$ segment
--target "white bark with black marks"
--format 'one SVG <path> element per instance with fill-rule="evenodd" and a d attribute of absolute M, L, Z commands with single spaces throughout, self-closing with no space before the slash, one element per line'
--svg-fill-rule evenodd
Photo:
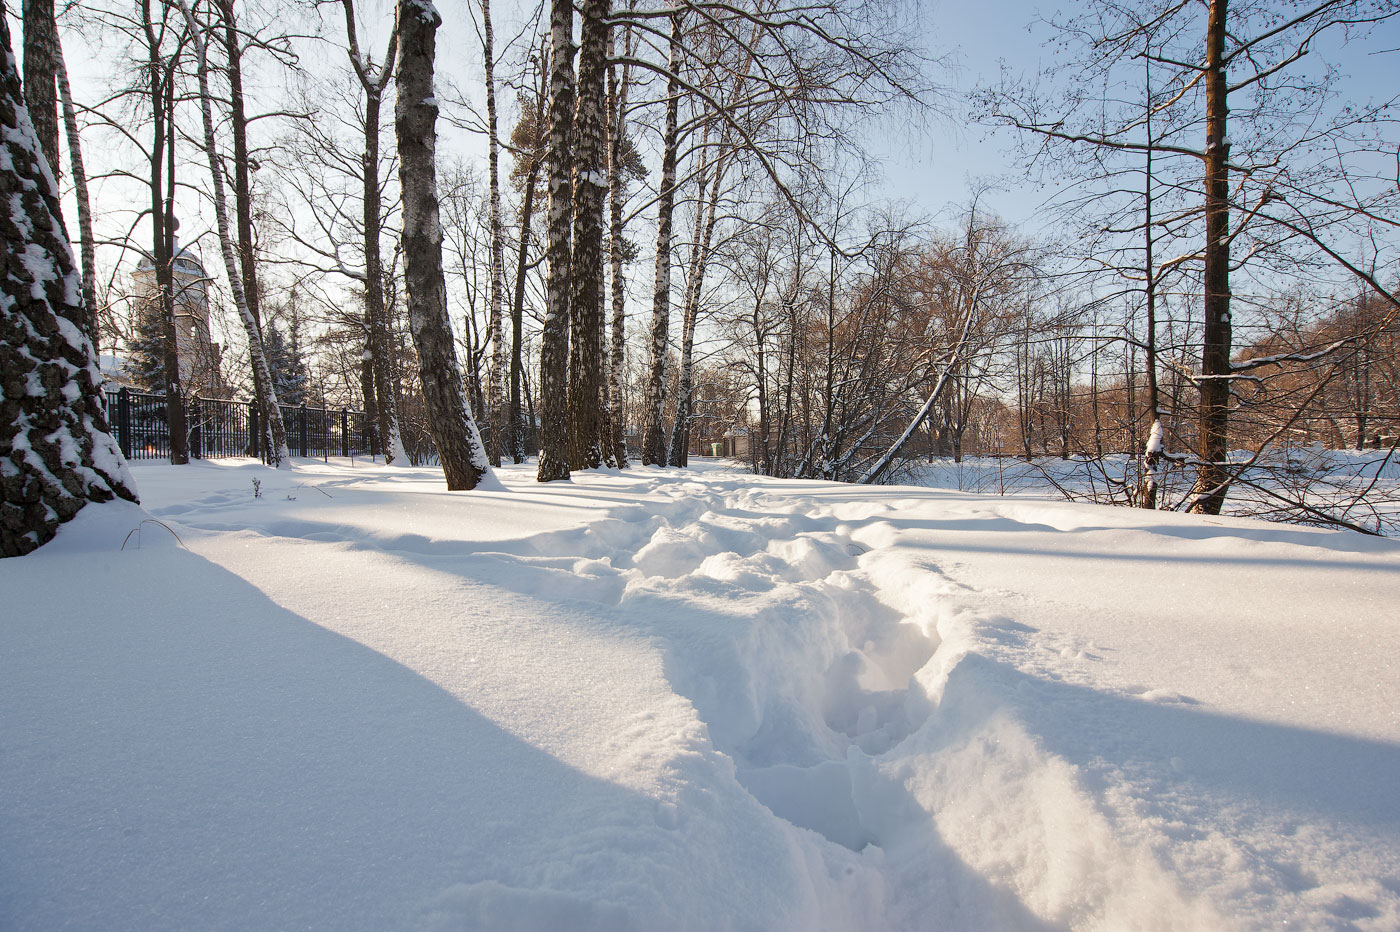
<path fill-rule="evenodd" d="M 551 47 L 548 160 L 549 186 L 546 297 L 546 314 L 541 336 L 539 407 L 541 436 L 537 480 L 542 482 L 566 479 L 570 477 L 568 418 L 568 371 L 572 193 L 571 166 L 574 83 L 572 35 L 573 8 L 570 0 L 551 0 Z"/>
<path fill-rule="evenodd" d="M 671 245 L 678 153 L 678 107 L 681 90 L 679 73 L 682 45 L 684 10 L 678 9 L 671 13 L 671 34 L 668 71 L 667 103 L 659 195 L 648 375 L 645 391 L 644 412 L 645 421 L 642 445 L 642 464 L 665 466 L 667 462 L 667 436 L 664 423 L 665 385 L 665 359 L 670 325 Z"/>
<path fill-rule="evenodd" d="M 292 468 L 285 428 L 273 389 L 273 384 L 259 327 L 248 305 L 230 232 L 222 168 L 217 148 L 208 75 L 207 50 L 200 24 L 195 20 L 187 0 L 176 0 L 186 21 L 195 50 L 204 136 L 204 148 L 211 174 L 216 224 L 223 262 L 236 307 L 248 341 L 250 361 L 262 394 L 260 401 L 266 413 L 268 462 L 276 468 Z"/>
<path fill-rule="evenodd" d="M 448 314 L 435 164 L 437 105 L 434 88 L 436 31 L 442 21 L 429 0 L 400 0 L 397 14 L 400 36 L 395 117 L 403 207 L 403 236 L 408 312 L 430 427 L 449 490 L 470 490 L 490 475 L 486 452 L 467 401 Z"/>
<path fill-rule="evenodd" d="M 593 469 L 602 465 L 603 342 L 604 294 L 603 216 L 606 181 L 604 174 L 605 73 L 609 6 L 608 0 L 583 0 L 581 43 L 578 62 L 577 101 L 574 119 L 573 180 L 573 234 L 570 292 L 571 346 L 569 384 L 570 469 Z"/>

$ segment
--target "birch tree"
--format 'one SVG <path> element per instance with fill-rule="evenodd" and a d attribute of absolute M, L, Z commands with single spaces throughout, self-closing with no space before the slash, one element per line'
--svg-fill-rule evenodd
<path fill-rule="evenodd" d="M 550 53 L 548 165 L 549 187 L 546 298 L 545 320 L 541 335 L 539 402 L 541 441 L 537 480 L 543 482 L 570 478 L 568 406 L 569 310 L 570 293 L 572 189 L 572 134 L 575 87 L 572 40 L 573 8 L 570 0 L 550 0 Z"/>
<path fill-rule="evenodd" d="M 56 85 L 58 70 L 58 39 L 53 0 L 22 0 L 23 42 L 24 99 L 43 152 L 56 177 L 59 172 L 59 124 Z"/>
<path fill-rule="evenodd" d="M 668 76 L 661 170 L 657 203 L 657 225 L 647 379 L 645 389 L 642 461 L 644 465 L 667 466 L 668 452 L 664 418 L 665 396 L 665 364 L 670 322 L 672 225 L 677 182 L 677 166 L 679 143 L 679 102 L 681 91 L 681 66 L 684 32 L 684 10 L 678 7 L 670 15 L 670 47 L 667 72 Z"/>
<path fill-rule="evenodd" d="M 504 239 L 499 178 L 499 141 L 495 73 L 495 43 L 490 0 L 481 0 L 484 75 L 487 118 L 490 248 L 491 252 L 488 298 L 489 307 L 487 340 L 491 347 L 491 363 L 484 406 L 486 410 L 488 434 L 487 444 L 488 456 L 492 466 L 500 466 L 506 431 L 505 404 L 507 373 L 505 342 L 503 338 Z"/>
<path fill-rule="evenodd" d="M 598 468 L 603 463 L 603 411 L 605 399 L 602 372 L 603 362 L 604 289 L 603 212 L 607 182 L 604 172 L 605 69 L 609 29 L 607 22 L 609 0 L 584 0 L 582 7 L 582 31 L 578 61 L 577 96 L 573 132 L 573 237 L 571 266 L 570 317 L 571 339 L 569 384 L 570 464 L 572 469 Z"/>
<path fill-rule="evenodd" d="M 448 315 L 437 192 L 435 158 L 438 105 L 434 87 L 436 32 L 442 21 L 430 0 L 399 0 L 398 17 L 401 45 L 398 59 L 397 96 L 395 115 L 403 206 L 405 273 L 410 325 L 418 357 L 420 377 L 431 430 L 449 490 L 471 490 L 490 474 L 487 456 L 465 396 Z"/>
<path fill-rule="evenodd" d="M 273 383 L 259 326 L 250 309 L 239 270 L 229 224 L 222 164 L 219 156 L 214 125 L 207 50 L 203 30 L 193 14 L 188 0 L 176 0 L 188 27 L 195 54 L 200 93 L 199 98 L 204 134 L 203 147 L 208 163 L 212 182 L 216 228 L 225 269 L 237 312 L 244 328 L 255 384 L 261 392 L 260 404 L 266 413 L 265 425 L 268 462 L 275 467 L 291 469 L 292 462 L 279 405 L 273 390 Z"/>
<path fill-rule="evenodd" d="M 85 329 L 99 351 L 101 347 L 98 300 L 96 286 L 96 253 L 92 217 L 91 199 L 77 116 L 63 56 L 61 44 L 55 33 L 57 85 L 62 112 L 77 211 L 81 263 L 83 302 L 87 317 Z"/>

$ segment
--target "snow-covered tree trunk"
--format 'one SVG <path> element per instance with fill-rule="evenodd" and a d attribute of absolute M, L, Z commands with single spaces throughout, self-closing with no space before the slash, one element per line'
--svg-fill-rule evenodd
<path fill-rule="evenodd" d="M 489 309 L 487 338 L 492 348 L 491 364 L 485 402 L 488 432 L 488 458 L 492 466 L 500 466 L 506 431 L 504 402 L 507 376 L 506 348 L 503 336 L 504 238 L 499 180 L 499 143 L 494 73 L 494 39 L 490 0 L 481 0 L 484 45 L 483 54 L 487 115 L 489 214 L 491 260 L 488 294 Z"/>
<path fill-rule="evenodd" d="M 208 74 L 207 48 L 200 25 L 195 19 L 187 0 L 176 0 L 187 23 L 195 51 L 204 137 L 204 148 L 211 174 L 216 225 L 224 266 L 236 308 L 248 339 L 250 361 L 262 394 L 259 399 L 267 415 L 265 422 L 268 436 L 268 462 L 276 468 L 291 468 L 292 464 L 287 442 L 285 427 L 273 388 L 273 382 L 260 329 L 249 308 L 230 233 L 222 166 L 217 149 Z"/>
<path fill-rule="evenodd" d="M 442 21 L 430 0 L 400 0 L 398 11 L 400 38 L 395 119 L 403 209 L 403 237 L 407 299 L 411 332 L 418 355 L 420 376 L 431 431 L 450 491 L 473 489 L 489 472 L 487 456 L 464 393 L 464 384 L 454 348 L 454 337 L 448 316 L 446 286 L 442 262 L 442 239 L 437 192 L 435 154 L 438 107 L 434 87 L 436 31 Z"/>
<path fill-rule="evenodd" d="M 96 261 L 90 198 L 85 164 L 83 158 L 78 124 L 61 47 L 56 46 L 57 84 L 61 103 L 78 216 L 83 302 L 87 317 L 84 327 L 95 348 L 100 350 L 100 331 L 96 285 Z"/>
<path fill-rule="evenodd" d="M 0 493 L 0 556 L 22 556 L 45 543 L 88 502 L 121 498 L 136 502 L 136 489 L 104 418 L 94 346 L 83 330 L 87 316 L 81 302 L 79 275 L 58 209 L 58 190 L 27 115 L 6 21 L 0 14 L 0 168 L 0 196 L 10 209 L 0 212 L 0 244 L 5 272 L 0 280 Z"/>
<path fill-rule="evenodd" d="M 551 45 L 548 160 L 549 188 L 546 299 L 546 315 L 542 330 L 539 396 L 541 449 L 536 479 L 542 482 L 569 478 L 568 365 L 572 195 L 571 164 L 574 82 L 572 36 L 573 7 L 570 0 L 551 0 Z"/>
<path fill-rule="evenodd" d="M 583 0 L 581 40 L 578 62 L 577 101 L 574 120 L 573 177 L 573 233 L 570 308 L 571 340 L 569 390 L 570 468 L 589 469 L 602 465 L 602 420 L 599 409 L 602 393 L 604 298 L 603 213 L 607 181 L 604 175 L 605 76 L 609 6 L 608 0 Z"/>
<path fill-rule="evenodd" d="M 671 13 L 671 36 L 668 69 L 667 105 L 659 192 L 652 317 L 650 335 L 648 376 L 645 393 L 644 410 L 645 423 L 642 446 L 643 464 L 665 466 L 667 462 L 667 437 L 664 425 L 664 393 L 665 361 L 670 319 L 672 217 L 674 209 L 678 148 L 678 107 L 681 90 L 678 71 L 682 49 L 683 10 L 678 8 Z"/>

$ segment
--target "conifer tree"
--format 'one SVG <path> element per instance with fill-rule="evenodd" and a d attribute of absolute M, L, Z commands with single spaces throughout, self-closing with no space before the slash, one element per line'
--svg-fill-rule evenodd
<path fill-rule="evenodd" d="M 25 109 L 16 62 L 12 53 L 4 3 L 0 0 L 0 194 L 11 209 L 0 212 L 0 389 L 0 556 L 24 555 L 52 539 L 60 524 L 74 517 L 90 501 L 108 501 L 118 497 L 136 502 L 135 487 L 104 419 L 94 347 L 83 328 L 86 318 L 75 259 L 59 213 L 57 187 Z"/>

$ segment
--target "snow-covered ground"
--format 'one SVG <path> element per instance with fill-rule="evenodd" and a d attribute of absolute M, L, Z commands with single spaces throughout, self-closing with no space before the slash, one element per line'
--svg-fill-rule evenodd
<path fill-rule="evenodd" d="M 524 467 L 499 471 L 507 491 L 447 493 L 437 470 L 303 462 L 290 474 L 250 464 L 136 465 L 144 506 L 92 505 L 37 554 L 0 562 L 0 929 L 1045 930 L 1400 929 L 1400 544 L 1359 534 L 936 490 L 767 480 L 716 467 L 593 473 L 541 487 Z"/>

